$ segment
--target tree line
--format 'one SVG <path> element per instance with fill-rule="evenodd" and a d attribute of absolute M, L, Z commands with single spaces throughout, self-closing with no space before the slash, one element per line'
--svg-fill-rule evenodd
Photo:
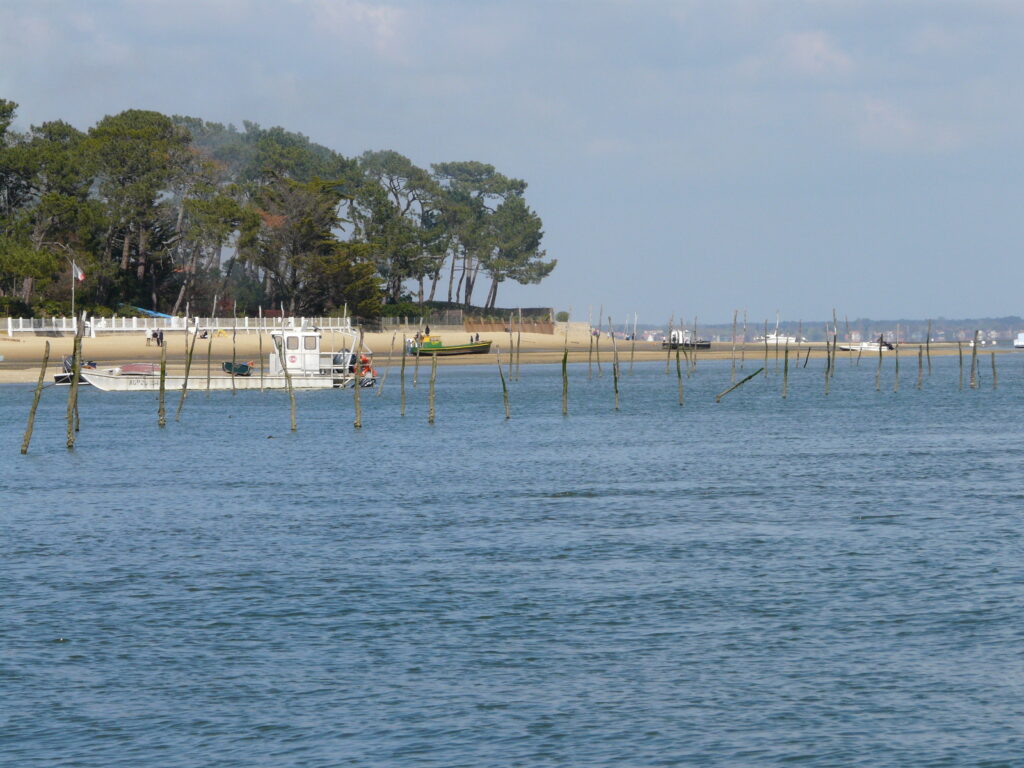
<path fill-rule="evenodd" d="M 524 199 L 527 182 L 500 174 L 492 165 L 476 161 L 442 162 L 424 170 L 396 151 L 368 151 L 357 157 L 344 156 L 297 133 L 245 122 L 242 128 L 146 110 L 129 110 L 104 118 L 84 132 L 63 121 L 47 122 L 21 133 L 11 129 L 18 105 L 0 98 L 0 314 L 66 314 L 76 266 L 87 276 L 78 289 L 79 305 L 101 312 L 135 305 L 173 314 L 206 312 L 229 302 L 243 312 L 261 307 L 283 309 L 290 314 L 330 314 L 347 305 L 349 313 L 370 318 L 433 300 L 469 305 L 483 297 L 482 307 L 494 308 L 501 282 L 538 283 L 556 266 L 542 248 L 542 220 Z"/>

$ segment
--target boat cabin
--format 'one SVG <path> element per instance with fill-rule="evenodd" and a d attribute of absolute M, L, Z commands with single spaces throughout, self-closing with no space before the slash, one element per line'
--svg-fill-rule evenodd
<path fill-rule="evenodd" d="M 318 329 L 286 329 L 271 334 L 274 350 L 269 357 L 269 366 L 271 375 L 283 375 L 285 366 L 291 376 L 316 376 L 352 372 L 354 357 L 352 350 L 345 350 L 338 352 L 321 350 L 322 334 Z"/>

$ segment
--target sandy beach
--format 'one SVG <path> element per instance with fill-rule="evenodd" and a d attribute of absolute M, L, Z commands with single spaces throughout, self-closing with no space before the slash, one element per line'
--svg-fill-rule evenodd
<path fill-rule="evenodd" d="M 46 381 L 52 383 L 52 375 L 60 370 L 62 357 L 72 353 L 73 336 L 19 334 L 13 337 L 0 335 L 0 383 L 29 383 L 37 380 L 46 342 L 50 342 L 50 355 Z M 605 363 L 611 362 L 613 351 L 612 340 L 603 334 L 591 353 L 591 340 L 584 326 L 579 324 L 567 334 L 561 330 L 555 334 L 523 333 L 519 341 L 522 364 L 556 364 L 561 362 L 563 349 L 569 348 L 569 362 L 586 362 L 589 354 Z M 131 362 L 152 362 L 160 360 L 160 347 L 147 343 L 144 332 L 113 334 L 83 339 L 83 357 L 105 367 Z M 510 338 L 507 333 L 480 333 L 480 339 L 493 341 L 490 354 L 438 357 L 438 365 L 494 364 L 496 351 L 507 362 Z M 386 368 L 392 343 L 391 364 L 396 366 L 400 361 L 402 336 L 389 333 L 367 333 L 365 342 L 373 352 L 374 368 Z M 222 361 L 232 359 L 232 337 L 220 334 L 210 341 L 201 339 L 196 342 L 194 365 L 205 365 L 208 352 L 216 370 Z M 627 363 L 631 357 L 637 362 L 666 359 L 666 352 L 659 343 L 616 340 L 620 361 Z M 186 354 L 186 336 L 181 332 L 166 335 L 169 371 L 183 371 Z M 258 360 L 260 353 L 259 333 L 238 333 L 235 342 L 235 357 L 241 361 Z M 731 342 L 717 342 L 710 349 L 697 352 L 700 359 L 730 359 L 732 352 Z M 736 356 L 744 355 L 749 360 L 764 359 L 764 344 L 749 343 L 736 346 Z M 812 358 L 825 356 L 824 343 L 804 343 L 800 348 L 801 358 L 809 351 Z M 325 332 L 323 346 L 325 350 L 343 347 L 344 336 Z M 469 341 L 469 332 L 456 331 L 439 334 L 448 344 Z M 956 354 L 956 344 L 932 344 L 932 355 Z M 1012 352 L 1012 347 L 994 348 L 985 347 L 980 354 Z M 916 356 L 917 344 L 903 346 L 905 357 Z M 271 344 L 265 335 L 262 340 L 263 356 L 269 355 Z M 777 350 L 771 345 L 767 353 L 773 361 Z M 791 347 L 790 354 L 795 357 L 797 350 Z M 840 352 L 839 356 L 850 356 L 849 352 Z"/>

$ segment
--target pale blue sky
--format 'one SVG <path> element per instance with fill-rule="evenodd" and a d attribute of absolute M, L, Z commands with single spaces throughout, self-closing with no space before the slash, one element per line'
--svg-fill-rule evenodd
<path fill-rule="evenodd" d="M 126 108 L 146 108 L 239 124 L 245 119 L 295 130 L 346 155 L 390 147 L 424 166 L 446 160 L 481 160 L 528 182 L 527 199 L 545 220 L 545 247 L 560 265 L 541 286 L 503 286 L 498 304 L 571 307 L 578 320 L 600 304 L 618 320 L 639 312 L 641 322 L 664 322 L 672 313 L 719 323 L 745 307 L 751 318 L 823 319 L 833 314 L 879 318 L 1024 314 L 1021 200 L 1024 135 L 1024 2 L 916 0 L 900 2 L 718 0 L 550 2 L 291 0 L 140 0 L 136 2 L 0 0 L 0 96 L 20 103 L 20 126 L 63 118 L 82 128 Z"/>

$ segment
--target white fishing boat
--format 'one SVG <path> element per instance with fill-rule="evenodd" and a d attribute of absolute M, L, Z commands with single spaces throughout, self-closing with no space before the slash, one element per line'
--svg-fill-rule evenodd
<path fill-rule="evenodd" d="M 1017 334 L 1013 343 L 1014 349 L 1024 349 L 1024 332 Z"/>
<path fill-rule="evenodd" d="M 358 381 L 361 387 L 373 387 L 377 377 L 371 366 L 368 348 L 356 349 L 358 342 L 353 331 L 346 332 L 347 347 L 339 351 L 326 351 L 321 350 L 322 334 L 317 328 L 309 329 L 285 329 L 271 333 L 274 351 L 269 354 L 269 370 L 261 375 L 246 364 L 224 365 L 225 372 L 217 371 L 207 376 L 206 367 L 194 361 L 187 379 L 187 388 L 194 391 L 270 389 L 325 389 L 351 387 Z M 82 370 L 81 376 L 96 388 L 105 391 L 157 391 L 160 387 L 159 366 L 144 363 L 94 370 Z M 185 388 L 185 374 L 165 374 L 164 387 L 168 392 Z M 233 375 L 225 371 L 232 369 L 245 372 Z"/>

